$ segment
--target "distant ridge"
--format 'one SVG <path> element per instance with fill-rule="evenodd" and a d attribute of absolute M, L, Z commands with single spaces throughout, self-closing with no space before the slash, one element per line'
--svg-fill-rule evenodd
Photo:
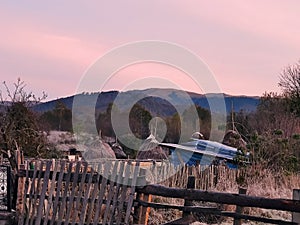
<path fill-rule="evenodd" d="M 234 112 L 238 112 L 242 110 L 246 112 L 252 112 L 256 110 L 260 97 L 256 96 L 247 96 L 243 95 L 239 96 L 235 96 L 217 93 L 201 94 L 190 92 L 185 92 L 180 90 L 172 89 L 150 88 L 152 89 L 138 90 L 132 90 L 124 92 L 113 91 L 109 91 L 98 93 L 93 93 L 89 94 L 85 93 L 41 103 L 34 106 L 34 110 L 41 112 L 49 111 L 54 109 L 57 102 L 62 102 L 67 108 L 72 109 L 73 100 L 75 96 L 83 99 L 82 104 L 91 96 L 98 95 L 98 98 L 96 106 L 96 111 L 103 112 L 107 109 L 108 105 L 114 102 L 117 97 L 123 99 L 120 109 L 128 107 L 128 101 L 132 101 L 134 99 L 140 99 L 139 104 L 149 111 L 154 116 L 160 115 L 161 116 L 166 116 L 173 115 L 176 111 L 175 107 L 183 106 L 186 102 L 185 96 L 190 97 L 195 104 L 205 109 L 209 109 L 209 104 L 207 98 L 211 100 L 218 100 L 224 96 L 227 113 L 231 111 L 232 104 Z"/>

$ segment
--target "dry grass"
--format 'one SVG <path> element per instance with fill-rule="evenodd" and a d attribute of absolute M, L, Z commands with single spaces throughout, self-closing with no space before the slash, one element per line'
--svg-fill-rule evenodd
<path fill-rule="evenodd" d="M 292 199 L 292 189 L 300 189 L 300 174 L 290 174 L 288 175 L 283 172 L 273 171 L 255 166 L 252 166 L 239 173 L 244 175 L 242 186 L 247 187 L 247 195 L 271 198 L 281 198 Z M 238 189 L 241 185 L 241 181 L 237 182 L 236 179 L 228 179 L 228 176 L 233 176 L 226 173 L 233 173 L 229 170 L 223 173 L 222 176 L 218 177 L 218 183 L 214 186 L 205 185 L 207 190 L 231 193 L 238 193 Z M 152 208 L 150 215 L 149 224 L 159 224 L 176 219 L 181 218 L 181 212 L 174 210 L 153 210 Z M 243 213 L 257 216 L 261 216 L 269 218 L 280 219 L 291 221 L 291 213 L 282 211 L 261 209 L 257 208 L 245 208 Z M 185 187 L 187 178 L 186 171 L 183 170 L 181 174 L 174 176 L 162 184 L 169 186 L 174 186 L 175 183 L 179 187 Z M 204 222 L 208 222 L 211 224 L 218 223 L 227 224 L 232 224 L 232 219 L 228 218 L 215 220 L 210 218 L 204 218 L 203 223 L 194 223 L 194 225 L 199 224 L 208 224 Z M 183 204 L 182 200 L 161 198 L 162 197 L 153 197 L 154 201 L 159 202 L 182 205 Z M 213 205 L 220 207 L 226 211 L 234 211 L 236 206 L 228 205 L 222 205 L 222 206 L 210 203 L 210 206 Z M 199 176 L 195 172 L 192 174 L 196 176 L 196 188 L 200 188 L 197 184 L 201 184 L 201 179 L 204 179 L 203 175 Z M 207 206 L 208 203 L 194 203 Z M 247 224 L 260 224 L 249 221 Z"/>

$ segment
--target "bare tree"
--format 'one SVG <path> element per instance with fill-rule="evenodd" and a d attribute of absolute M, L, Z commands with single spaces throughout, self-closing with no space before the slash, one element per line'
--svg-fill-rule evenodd
<path fill-rule="evenodd" d="M 1 107 L 0 114 L 1 114 L 0 121 L 0 150 L 3 155 L 8 158 L 14 172 L 17 172 L 17 165 L 16 161 L 15 150 L 20 150 L 24 151 L 24 154 L 28 156 L 40 156 L 45 146 L 46 140 L 43 134 L 40 132 L 37 117 L 31 109 L 31 107 L 47 97 L 43 92 L 43 96 L 38 98 L 31 92 L 26 92 L 25 90 L 26 84 L 19 78 L 11 90 L 7 84 L 3 82 L 6 97 L 0 92 Z"/>
<path fill-rule="evenodd" d="M 283 92 L 284 95 L 290 99 L 290 104 L 292 112 L 296 113 L 299 117 L 300 115 L 300 60 L 299 62 L 293 65 L 286 67 L 283 71 L 280 76 L 280 80 L 278 84 L 281 88 Z"/>

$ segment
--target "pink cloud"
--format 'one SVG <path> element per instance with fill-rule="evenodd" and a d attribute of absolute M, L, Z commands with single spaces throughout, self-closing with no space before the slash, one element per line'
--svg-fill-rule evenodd
<path fill-rule="evenodd" d="M 203 20 L 210 24 L 218 24 L 230 30 L 236 30 L 251 35 L 264 38 L 270 41 L 279 42 L 287 46 L 294 47 L 300 49 L 299 42 L 300 37 L 299 20 L 299 16 L 300 2 L 291 0 L 283 2 L 279 0 L 267 0 L 263 1 L 259 0 L 244 1 L 230 0 L 223 1 L 215 0 L 210 1 L 195 1 L 189 4 L 178 3 L 177 10 L 187 15 L 185 16 L 194 17 L 196 21 Z"/>
<path fill-rule="evenodd" d="M 48 33 L 40 32 L 38 28 L 25 24 L 20 24 L 16 25 L 10 21 L 10 23 L 4 23 L 0 24 L 2 28 L 5 32 L 2 36 L 0 47 L 6 49 L 24 52 L 29 55 L 33 52 L 37 54 L 43 55 L 45 57 L 87 65 L 88 64 L 99 55 L 99 52 L 102 52 L 104 48 L 103 46 L 95 45 L 83 40 L 70 36 L 65 36 L 58 34 L 52 33 Z"/>

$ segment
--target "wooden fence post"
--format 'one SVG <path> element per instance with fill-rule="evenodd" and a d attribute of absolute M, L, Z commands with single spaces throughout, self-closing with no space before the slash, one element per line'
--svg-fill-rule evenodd
<path fill-rule="evenodd" d="M 300 224 L 300 213 L 293 212 L 292 215 L 292 222 L 294 222 Z M 300 200 L 300 189 L 293 189 L 293 200 Z"/>
<path fill-rule="evenodd" d="M 188 178 L 187 189 L 195 189 L 195 176 L 189 176 Z M 184 206 L 192 206 L 192 201 L 190 200 L 185 200 L 184 202 Z M 183 217 L 186 217 L 190 215 L 191 213 L 192 212 L 184 211 L 183 212 Z"/>
<path fill-rule="evenodd" d="M 239 214 L 243 213 L 243 207 L 239 206 L 236 206 L 236 213 Z M 240 186 L 239 190 L 239 194 L 246 194 L 247 190 L 248 189 L 242 188 Z M 236 219 L 235 217 L 233 224 L 234 225 L 241 225 L 241 219 Z"/>
<path fill-rule="evenodd" d="M 147 225 L 148 223 L 148 222 L 150 211 L 151 208 L 149 207 L 140 206 L 137 210 L 136 212 L 137 212 L 135 217 L 138 219 L 135 221 L 134 222 L 138 224 L 142 224 Z M 144 202 L 151 202 L 152 198 L 152 195 L 144 194 L 139 193 L 138 198 L 136 198 Z"/>
<path fill-rule="evenodd" d="M 7 171 L 7 209 L 10 213 L 11 212 L 12 206 L 11 190 L 11 178 L 12 180 L 11 171 L 11 167 L 9 166 L 6 167 Z"/>
<path fill-rule="evenodd" d="M 135 214 L 134 219 L 134 223 L 142 224 L 146 225 L 148 224 L 148 220 L 150 212 L 150 207 L 137 206 L 134 210 Z M 139 200 L 146 202 L 151 202 L 152 198 L 152 195 L 145 194 L 139 193 L 137 193 L 136 197 L 138 201 Z M 146 175 L 146 171 L 145 169 L 141 169 L 139 174 L 141 177 Z"/>
<path fill-rule="evenodd" d="M 19 218 L 18 224 L 22 224 L 23 222 L 23 216 L 25 212 L 24 209 L 24 195 L 27 193 L 24 193 L 25 184 L 26 178 L 22 177 L 16 178 L 15 180 L 16 182 L 15 186 L 14 195 L 16 195 L 16 207 L 17 215 Z M 25 168 L 25 165 L 21 164 L 19 165 L 18 166 L 18 171 L 21 169 L 27 169 L 28 171 L 28 168 Z"/>

